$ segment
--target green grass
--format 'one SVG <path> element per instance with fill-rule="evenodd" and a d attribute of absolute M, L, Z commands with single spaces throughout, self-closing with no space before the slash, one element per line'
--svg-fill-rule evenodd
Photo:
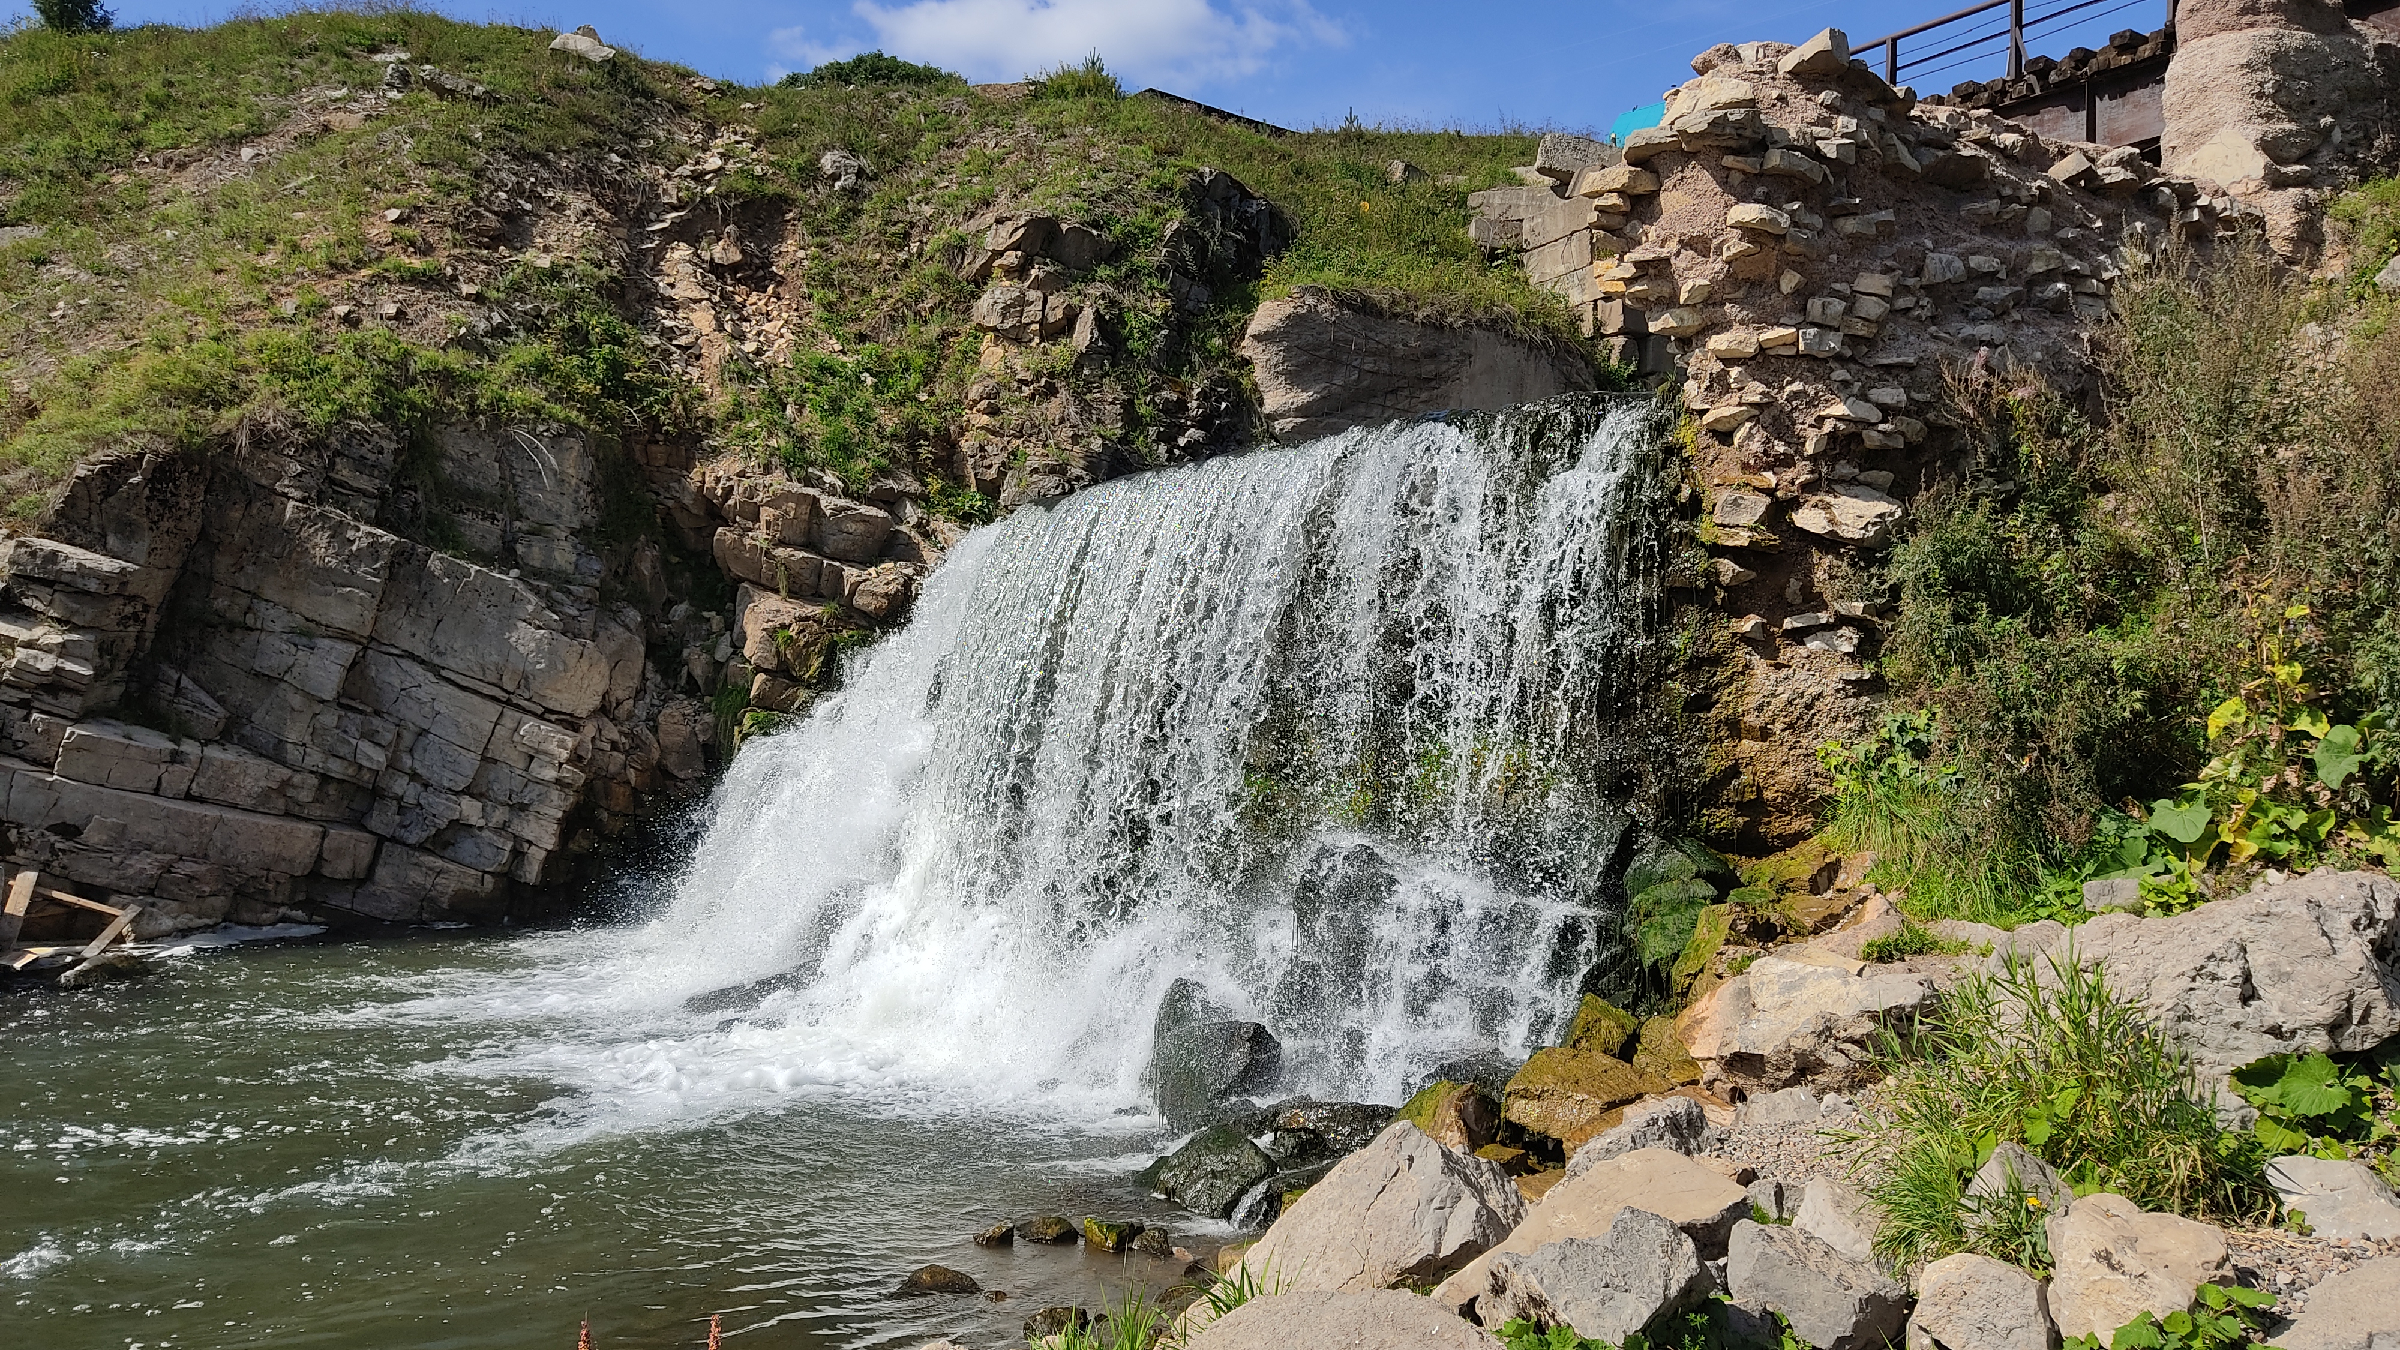
<path fill-rule="evenodd" d="M 1920 956 L 1961 954 L 1970 948 L 1966 942 L 1944 938 L 1912 921 L 1904 920 L 1898 932 L 1869 940 L 1862 946 L 1862 960 L 1873 963 L 1888 963 Z"/>
<path fill-rule="evenodd" d="M 1964 1190 L 1998 1142 L 2020 1143 L 2057 1169 L 2078 1192 L 2110 1191 L 2151 1209 L 2219 1219 L 2256 1217 L 2269 1203 L 2257 1176 L 2266 1156 L 2251 1139 L 2222 1132 L 2187 1063 L 2150 1026 L 2137 1004 L 2109 990 L 2098 973 L 2069 963 L 2013 962 L 1999 975 L 1970 977 L 1944 994 L 1939 1008 L 1912 1034 L 1886 1039 L 1878 1112 L 1857 1130 L 1831 1136 L 1866 1188 L 1880 1219 L 1877 1248 L 1900 1265 L 1914 1266 L 1965 1249 L 2017 1262 L 2027 1258 L 2019 1225 L 1974 1224 Z"/>

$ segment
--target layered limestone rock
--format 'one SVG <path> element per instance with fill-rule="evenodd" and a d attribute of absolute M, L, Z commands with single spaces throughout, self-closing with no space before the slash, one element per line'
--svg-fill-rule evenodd
<path fill-rule="evenodd" d="M 652 514 L 652 493 L 618 480 L 584 438 L 552 429 L 434 431 L 405 475 L 396 438 L 366 429 L 299 446 L 253 442 L 210 453 L 119 457 L 85 467 L 37 534 L 8 540 L 0 569 L 0 809 L 9 858 L 103 897 L 141 900 L 143 934 L 333 910 L 389 921 L 498 917 L 522 896 L 569 879 L 574 855 L 705 774 L 718 727 L 704 699 L 730 684 L 771 707 L 803 704 L 834 632 L 902 615 L 931 546 L 886 508 L 777 480 L 711 496 L 714 479 L 654 452 L 639 466 L 688 534 L 743 533 L 762 519 L 806 546 L 771 546 L 810 565 L 804 603 L 746 586 L 731 622 L 689 602 L 700 559 L 668 557 L 652 537 L 611 537 L 610 512 Z M 653 646 L 685 659 L 650 661 Z"/>
<path fill-rule="evenodd" d="M 1454 409 L 1494 409 L 1595 387 L 1594 372 L 1584 358 L 1483 327 L 1443 327 L 1371 314 L 1343 303 L 1319 287 L 1301 287 L 1291 297 L 1262 303 L 1249 324 L 1239 353 L 1253 363 L 1263 412 L 1280 439 L 1303 440 L 1352 428 Z"/>

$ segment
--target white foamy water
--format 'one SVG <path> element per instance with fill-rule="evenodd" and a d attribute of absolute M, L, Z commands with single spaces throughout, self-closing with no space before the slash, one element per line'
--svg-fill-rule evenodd
<path fill-rule="evenodd" d="M 635 930 L 562 938 L 533 971 L 408 1003 L 405 1016 L 555 1018 L 554 1030 L 453 1068 L 539 1075 L 587 1090 L 598 1130 L 731 1111 L 797 1091 L 895 1095 L 1095 1118 L 1142 1101 L 1156 1006 L 1176 978 L 1198 980 L 1222 1006 L 1266 1023 L 1285 1044 L 1285 1091 L 1388 1101 L 1442 1059 L 1484 1050 L 1522 1052 L 1553 1030 L 1604 945 L 1596 888 L 1625 821 L 1600 788 L 1594 724 L 1621 701 L 1627 663 L 1657 594 L 1649 514 L 1657 474 L 1641 409 L 1583 404 L 1370 431 L 1143 475 L 1019 513 L 962 541 L 928 585 L 911 623 L 864 654 L 802 726 L 745 747 L 712 800 L 708 826 L 662 914 Z M 775 986 L 690 1009 L 691 997 L 765 979 Z"/>

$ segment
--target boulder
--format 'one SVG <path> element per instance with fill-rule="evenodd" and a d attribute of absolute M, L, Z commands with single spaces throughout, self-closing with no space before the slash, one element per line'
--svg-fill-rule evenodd
<path fill-rule="evenodd" d="M 1712 1283 L 1689 1236 L 1665 1219 L 1641 1210 L 1625 1207 L 1599 1237 L 1561 1239 L 1530 1252 L 1497 1255 L 1488 1272 L 1488 1287 L 1475 1303 L 1479 1321 L 1498 1326 L 1522 1317 L 1542 1327 L 1569 1326 L 1580 1337 L 1621 1345 L 1660 1318 L 1693 1308 L 1711 1292 Z"/>
<path fill-rule="evenodd" d="M 2310 1290 L 2306 1307 L 2273 1342 L 2282 1350 L 2389 1350 L 2400 1343 L 2400 1256 L 2385 1256 L 2324 1279 Z"/>
<path fill-rule="evenodd" d="M 617 51 L 601 42 L 592 28 L 587 25 L 577 31 L 558 34 L 550 45 L 550 50 L 566 53 L 596 63 L 609 61 Z"/>
<path fill-rule="evenodd" d="M 2032 1200 L 2053 1214 L 2071 1205 L 2074 1193 L 2056 1170 L 2022 1145 L 2012 1142 L 1996 1144 L 1992 1156 L 1975 1172 L 1965 1192 L 1969 1199 L 1987 1204 Z"/>
<path fill-rule="evenodd" d="M 1935 1003 L 1936 989 L 1931 978 L 1829 957 L 1807 960 L 1765 957 L 1719 987 L 1685 1013 L 1681 1025 L 1690 1053 L 1707 1064 L 1706 1078 L 1727 1080 L 1749 1091 L 1776 1090 L 1796 1083 L 1847 1084 L 1862 1080 L 1870 1071 L 1873 1043 L 1884 1027 L 1908 1023 Z"/>
<path fill-rule="evenodd" d="M 1699 1102 L 1685 1095 L 1645 1099 L 1626 1108 L 1622 1121 L 1574 1151 L 1567 1170 L 1571 1177 L 1603 1162 L 1643 1148 L 1661 1148 L 1686 1156 L 1711 1152 L 1721 1136 L 1709 1123 Z"/>
<path fill-rule="evenodd" d="M 2289 1209 L 2299 1211 L 2316 1237 L 2376 1241 L 2400 1239 L 2400 1201 L 2370 1166 L 2354 1161 L 2291 1156 L 2276 1159 L 2265 1168 L 2265 1179 Z"/>
<path fill-rule="evenodd" d="M 1157 1192 L 1199 1214 L 1221 1219 L 1230 1217 L 1241 1197 L 1273 1171 L 1273 1163 L 1264 1152 L 1235 1129 L 1220 1123 L 1203 1130 L 1162 1162 L 1155 1175 Z"/>
<path fill-rule="evenodd" d="M 2232 1070 L 2274 1053 L 2364 1052 L 2400 1034 L 2400 883 L 2379 874 L 2323 871 L 2163 918 L 2106 913 L 2077 928 L 2071 950 L 2076 961 L 2098 968 L 2114 991 L 2140 1001 L 2158 1026 L 2192 1058 L 2196 1070 L 2230 1110 L 2240 1106 L 2223 1087 Z"/>
<path fill-rule="evenodd" d="M 1689 1054 L 1676 1030 L 1676 1018 L 1661 1014 L 1643 1022 L 1636 1047 L 1629 1060 L 1637 1068 L 1678 1085 L 1692 1085 L 1701 1082 L 1701 1065 Z"/>
<path fill-rule="evenodd" d="M 1002 1221 L 978 1233 L 973 1240 L 976 1245 L 986 1247 L 1004 1247 L 1013 1245 L 1015 1236 L 1015 1226 L 1006 1221 Z"/>
<path fill-rule="evenodd" d="M 1371 314 L 1338 301 L 1319 287 L 1300 287 L 1289 297 L 1261 303 L 1249 324 L 1238 353 L 1252 363 L 1262 408 L 1280 439 L 1302 440 L 1446 409 L 1495 409 L 1596 387 L 1593 369 L 1584 358 L 1483 327 L 1440 327 Z"/>
<path fill-rule="evenodd" d="M 1153 1070 L 1158 1108 L 1175 1129 L 1188 1129 L 1214 1119 L 1231 1099 L 1271 1088 L 1281 1074 L 1281 1043 L 1260 1023 L 1222 1017 L 1208 1017 L 1189 1020 L 1170 1016 L 1170 1006 L 1162 1004 L 1155 1045 Z M 1171 989 L 1168 1004 L 1176 998 Z"/>
<path fill-rule="evenodd" d="M 2229 1253 L 2222 1232 L 2210 1225 L 2168 1214 L 2147 1213 L 2125 1198 L 2104 1192 L 2080 1198 L 2047 1222 L 2047 1238 L 2055 1268 L 2049 1293 L 2052 1311 L 2061 1335 L 2107 1337 L 2145 1311 L 2162 1318 L 2190 1307 L 2199 1284 L 2230 1279 Z"/>
<path fill-rule="evenodd" d="M 1188 1350 L 1383 1350 L 1499 1350 L 1500 1342 L 1488 1333 L 1438 1309 L 1422 1298 L 1398 1289 L 1351 1292 L 1295 1291 L 1255 1297 L 1184 1341 Z"/>
<path fill-rule="evenodd" d="M 1796 1228 L 1767 1227 L 1745 1219 L 1733 1225 L 1725 1274 L 1732 1301 L 1747 1312 L 1781 1314 L 1795 1336 L 1820 1350 L 1878 1350 L 1902 1331 L 1909 1309 L 1907 1290 L 1871 1264 L 1861 1263 Z"/>
<path fill-rule="evenodd" d="M 1807 1182 L 1792 1228 L 1816 1239 L 1863 1266 L 1878 1264 L 1873 1248 L 1878 1226 L 1875 1210 L 1865 1194 L 1850 1183 L 1830 1178 L 1816 1178 Z"/>
<path fill-rule="evenodd" d="M 1079 1330 L 1091 1327 L 1093 1320 L 1090 1314 L 1079 1308 L 1068 1306 L 1051 1306 L 1039 1310 L 1023 1323 L 1024 1333 L 1028 1341 L 1038 1345 L 1046 1338 L 1059 1335 L 1071 1329 Z"/>
<path fill-rule="evenodd" d="M 1391 1125 L 1370 1144 L 1342 1160 L 1284 1211 L 1265 1235 L 1242 1256 L 1242 1265 L 1265 1285 L 1296 1290 L 1366 1290 L 1434 1280 L 1450 1274 L 1503 1239 L 1524 1220 L 1526 1205 L 1504 1170 L 1496 1164 L 1446 1149 L 1412 1124 L 1402 1120 Z"/>
<path fill-rule="evenodd" d="M 1554 1046 L 1536 1052 L 1509 1082 L 1503 1097 L 1503 1118 L 1533 1133 L 1556 1138 L 1570 1151 L 1619 1122 L 1625 1106 L 1646 1096 L 1664 1093 L 1673 1085 L 1604 1053 Z"/>
<path fill-rule="evenodd" d="M 920 1268 L 908 1276 L 900 1285 L 897 1292 L 907 1295 L 942 1294 L 972 1294 L 982 1292 L 979 1283 L 964 1273 L 936 1264 L 930 1264 Z"/>
<path fill-rule="evenodd" d="M 1277 1103 L 1267 1108 L 1267 1124 L 1273 1140 L 1269 1147 L 1278 1162 L 1286 1165 L 1336 1159 L 1372 1142 L 1394 1119 L 1393 1109 L 1387 1106 L 1363 1103 L 1318 1101 L 1304 1098 Z"/>
<path fill-rule="evenodd" d="M 1015 1229 L 1015 1235 L 1029 1242 L 1051 1245 L 1071 1244 L 1077 1240 L 1078 1230 L 1073 1222 L 1061 1216 L 1043 1216 L 1018 1224 Z"/>
<path fill-rule="evenodd" d="M 1082 1231 L 1086 1245 L 1092 1249 L 1114 1254 L 1127 1250 L 1143 1229 L 1143 1225 L 1135 1221 L 1114 1221 L 1088 1216 L 1083 1222 Z"/>
<path fill-rule="evenodd" d="M 1597 1237 L 1607 1232 L 1620 1211 L 1630 1206 L 1655 1214 L 1682 1228 L 1704 1260 L 1721 1256 L 1733 1224 L 1749 1214 L 1746 1188 L 1705 1164 L 1664 1149 L 1644 1149 L 1596 1164 L 1557 1182 L 1489 1255 L 1471 1262 L 1434 1291 L 1434 1299 L 1455 1310 L 1463 1310 L 1489 1288 L 1488 1273 L 1494 1260 L 1503 1253 L 1530 1254 L 1546 1244 L 1564 1239 Z"/>
<path fill-rule="evenodd" d="M 1561 1044 L 1569 1048 L 1590 1050 L 1613 1057 L 1625 1058 L 1624 1050 L 1639 1030 L 1639 1020 L 1594 995 L 1587 994 L 1583 998 Z"/>
<path fill-rule="evenodd" d="M 2049 1350 L 2057 1343 L 2044 1284 L 2017 1267 L 1980 1255 L 1962 1252 L 1936 1261 L 1925 1267 L 1918 1280 L 1918 1302 L 1907 1328 L 1909 1346 L 1930 1345 L 1945 1350 Z"/>
<path fill-rule="evenodd" d="M 1498 1104 L 1493 1095 L 1477 1085 L 1446 1080 L 1436 1080 L 1412 1096 L 1394 1118 L 1408 1121 L 1445 1146 L 1470 1154 L 1492 1143 L 1499 1121 Z"/>

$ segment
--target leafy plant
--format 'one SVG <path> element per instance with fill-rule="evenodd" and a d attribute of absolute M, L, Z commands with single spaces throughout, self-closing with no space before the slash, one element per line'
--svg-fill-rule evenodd
<path fill-rule="evenodd" d="M 1232 1270 L 1217 1274 L 1200 1287 L 1189 1314 L 1194 1333 L 1203 1329 L 1255 1298 L 1285 1292 L 1292 1282 L 1271 1269 L 1263 1271 L 1254 1270 L 1246 1261 L 1235 1264 Z"/>
<path fill-rule="evenodd" d="M 1172 1318 L 1143 1291 L 1135 1288 L 1122 1295 L 1115 1303 L 1104 1305 L 1101 1314 L 1087 1322 L 1073 1321 L 1057 1335 L 1057 1350 L 1154 1350 L 1172 1324 Z"/>
<path fill-rule="evenodd" d="M 2098 1336 L 2066 1337 L 2061 1350 L 2237 1350 L 2253 1343 L 2253 1333 L 2265 1327 L 2264 1313 L 2275 1305 L 2275 1295 L 2239 1286 L 2204 1284 L 2199 1286 L 2192 1309 L 2158 1318 L 2146 1310 L 2103 1342 Z"/>
<path fill-rule="evenodd" d="M 2319 1157 L 2342 1158 L 2353 1156 L 2355 1146 L 2388 1147 L 2400 1133 L 2390 1115 L 2377 1110 L 2380 1092 L 2400 1092 L 2400 1059 L 2384 1067 L 2384 1082 L 2360 1068 L 2342 1065 L 2321 1052 L 2302 1056 L 2286 1054 L 2271 1055 L 2235 1071 L 2230 1078 L 2233 1090 L 2260 1112 L 2252 1130 L 2265 1150 L 2277 1154 L 2309 1153 Z"/>
<path fill-rule="evenodd" d="M 2151 1209 L 2234 1216 L 2255 1215 L 2266 1205 L 2257 1177 L 2262 1158 L 2252 1141 L 2222 1132 L 2188 1065 L 2150 1026 L 2139 1004 L 2112 993 L 2098 973 L 2069 960 L 2009 961 L 1998 974 L 1971 976 L 1942 995 L 1940 1006 L 1912 1031 L 1888 1033 L 1881 1050 L 1884 1111 L 1857 1129 L 1829 1135 L 1856 1173 L 1873 1177 L 1867 1194 L 1881 1215 L 1877 1248 L 1902 1264 L 1916 1264 L 1964 1249 L 2016 1260 L 2014 1228 L 1972 1225 L 1964 1200 L 1967 1182 L 2001 1142 L 2018 1142 L 2061 1172 L 2078 1193 L 2111 1190 Z"/>

